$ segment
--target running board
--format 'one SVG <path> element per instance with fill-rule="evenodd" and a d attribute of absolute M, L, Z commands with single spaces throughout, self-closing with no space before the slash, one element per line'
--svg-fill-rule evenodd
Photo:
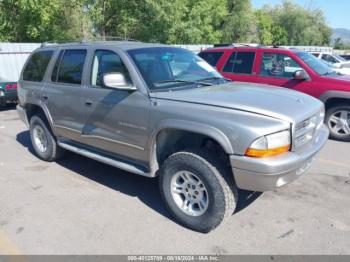
<path fill-rule="evenodd" d="M 149 177 L 151 176 L 146 170 L 131 164 L 115 159 L 111 157 L 102 155 L 77 146 L 63 142 L 59 141 L 57 141 L 58 145 L 64 149 L 81 155 L 95 160 L 112 166 L 132 173 Z"/>

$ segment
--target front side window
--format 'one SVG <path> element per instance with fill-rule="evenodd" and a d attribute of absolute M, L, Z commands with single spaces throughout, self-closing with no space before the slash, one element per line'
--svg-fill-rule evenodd
<path fill-rule="evenodd" d="M 50 61 L 53 54 L 53 51 L 40 51 L 38 52 L 37 52 L 32 55 L 23 72 L 23 80 L 36 82 L 40 82 L 43 80 L 46 70 L 47 67 Z"/>
<path fill-rule="evenodd" d="M 328 54 L 323 54 L 322 57 L 322 59 L 329 63 L 334 64 L 334 63 L 338 63 L 338 61 L 332 56 Z"/>
<path fill-rule="evenodd" d="M 255 52 L 234 52 L 230 57 L 226 63 L 224 67 L 223 72 L 241 74 L 252 74 L 253 67 L 255 58 Z"/>
<path fill-rule="evenodd" d="M 129 73 L 126 67 L 121 59 L 119 55 L 118 55 L 112 51 L 106 50 L 97 50 L 94 55 L 92 71 L 91 78 L 91 83 L 94 87 L 95 86 L 103 87 L 103 83 L 102 80 L 104 75 L 108 73 L 119 73 L 123 74 L 126 80 L 131 83 Z"/>
<path fill-rule="evenodd" d="M 221 75 L 210 65 L 204 60 L 192 52 L 181 48 L 163 47 L 152 47 L 150 48 L 144 48 L 129 50 L 128 52 L 134 62 L 141 73 L 148 86 L 151 91 L 169 89 L 181 86 L 191 87 L 197 81 L 208 81 L 212 79 L 223 79 Z"/>
<path fill-rule="evenodd" d="M 303 70 L 303 68 L 293 59 L 287 55 L 275 53 L 263 53 L 262 61 L 261 66 L 261 73 L 259 73 L 263 76 L 273 77 L 286 78 L 293 78 L 296 71 Z"/>
<path fill-rule="evenodd" d="M 80 85 L 82 80 L 82 75 L 86 56 L 87 52 L 86 50 L 64 50 L 59 56 L 56 62 L 52 75 L 51 80 L 54 82 L 64 83 L 71 84 L 76 84 Z"/>
<path fill-rule="evenodd" d="M 223 52 L 203 52 L 198 55 L 205 60 L 208 63 L 212 66 L 216 66 L 217 63 L 222 56 L 223 54 Z"/>

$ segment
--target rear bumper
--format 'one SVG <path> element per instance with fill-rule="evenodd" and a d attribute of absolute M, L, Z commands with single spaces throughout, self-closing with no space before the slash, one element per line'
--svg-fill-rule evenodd
<path fill-rule="evenodd" d="M 276 157 L 264 158 L 256 158 L 234 155 L 230 156 L 230 160 L 235 180 L 238 187 L 243 189 L 255 191 L 269 191 L 283 186 L 295 180 L 306 172 L 309 168 L 319 152 L 325 144 L 329 135 L 329 131 L 324 125 L 318 132 L 314 141 L 300 151 L 296 152 L 289 152 Z"/>
<path fill-rule="evenodd" d="M 6 91 L 3 91 L 3 96 L 0 95 L 0 103 L 3 103 L 10 102 L 14 101 L 18 99 L 17 91 L 13 92 L 15 91 L 8 92 Z"/>
<path fill-rule="evenodd" d="M 18 105 L 17 104 L 16 110 L 17 108 L 17 112 L 21 120 L 25 123 L 28 128 L 29 126 L 29 124 L 26 112 L 22 106 Z"/>

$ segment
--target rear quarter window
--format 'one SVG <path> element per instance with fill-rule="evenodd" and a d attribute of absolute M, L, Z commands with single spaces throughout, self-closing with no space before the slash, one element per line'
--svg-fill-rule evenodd
<path fill-rule="evenodd" d="M 43 80 L 47 67 L 50 61 L 53 54 L 53 51 L 49 50 L 47 51 L 40 51 L 33 54 L 27 64 L 23 72 L 23 80 L 27 81 L 40 82 Z"/>
<path fill-rule="evenodd" d="M 233 52 L 231 56 L 229 58 L 224 67 L 223 72 L 229 73 L 244 74 L 252 74 L 254 64 L 255 56 L 255 52 L 247 51 L 243 51 L 241 52 Z"/>
<path fill-rule="evenodd" d="M 213 66 L 216 66 L 217 62 L 219 61 L 223 54 L 223 52 L 203 52 L 199 54 L 198 55 L 208 63 Z"/>

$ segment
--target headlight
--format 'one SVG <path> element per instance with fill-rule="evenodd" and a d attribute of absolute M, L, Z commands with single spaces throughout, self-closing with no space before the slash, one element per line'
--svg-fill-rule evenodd
<path fill-rule="evenodd" d="M 260 157 L 258 158 L 273 156 L 289 151 L 291 146 L 291 139 L 290 132 L 289 130 L 285 130 L 280 132 L 264 136 L 259 138 L 254 141 L 246 151 L 245 155 L 251 157 Z"/>
<path fill-rule="evenodd" d="M 6 94 L 2 91 L 0 91 L 0 97 L 6 96 L 4 95 Z"/>
<path fill-rule="evenodd" d="M 323 106 L 319 114 L 318 123 L 316 128 L 317 130 L 321 128 L 324 122 L 325 114 L 325 107 Z"/>

